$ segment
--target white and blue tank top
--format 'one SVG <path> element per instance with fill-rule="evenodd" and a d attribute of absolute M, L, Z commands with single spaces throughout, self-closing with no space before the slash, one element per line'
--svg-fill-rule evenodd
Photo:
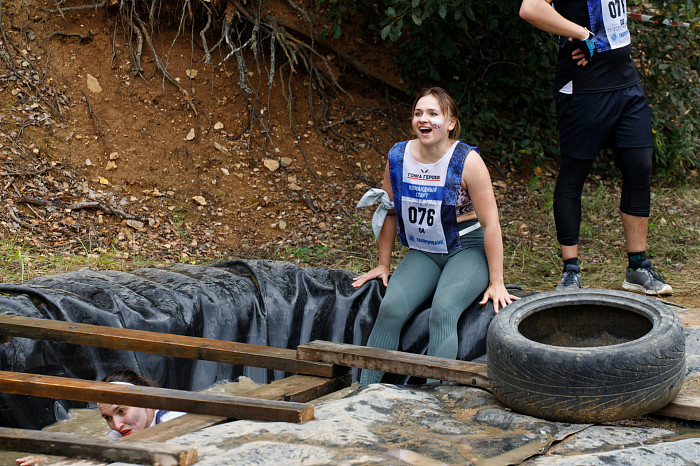
<path fill-rule="evenodd" d="M 460 194 L 462 174 L 466 158 L 470 151 L 478 149 L 461 142 L 455 142 L 441 159 L 431 164 L 420 163 L 411 156 L 409 148 L 410 140 L 394 144 L 389 153 L 389 168 L 394 204 L 397 216 L 400 240 L 403 245 L 426 252 L 447 253 L 462 248 L 457 223 L 459 203 L 464 202 L 465 196 Z"/>

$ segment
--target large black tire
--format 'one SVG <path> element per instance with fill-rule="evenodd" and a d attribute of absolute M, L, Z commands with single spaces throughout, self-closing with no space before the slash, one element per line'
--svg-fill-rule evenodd
<path fill-rule="evenodd" d="M 676 315 L 665 305 L 651 298 L 622 291 L 592 289 L 574 293 L 547 292 L 531 295 L 506 307 L 492 320 L 487 337 L 487 361 L 490 384 L 497 399 L 506 406 L 518 412 L 549 420 L 577 423 L 604 422 L 641 416 L 660 409 L 674 399 L 680 390 L 685 374 L 685 347 L 682 326 Z"/>

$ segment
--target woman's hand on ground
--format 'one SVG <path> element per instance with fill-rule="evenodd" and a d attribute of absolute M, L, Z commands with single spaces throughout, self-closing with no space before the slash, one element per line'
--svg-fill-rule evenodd
<path fill-rule="evenodd" d="M 354 288 L 358 288 L 368 281 L 373 279 L 380 278 L 385 287 L 388 285 L 389 271 L 389 266 L 378 265 L 378 266 L 364 274 L 354 278 L 352 285 Z"/>
<path fill-rule="evenodd" d="M 487 303 L 490 298 L 493 302 L 495 313 L 498 313 L 500 309 L 504 308 L 507 304 L 511 304 L 512 302 L 521 299 L 518 297 L 510 294 L 507 290 L 504 285 L 490 285 L 485 292 L 482 300 L 479 304 L 483 305 Z"/>
<path fill-rule="evenodd" d="M 39 465 L 48 461 L 48 458 L 44 456 L 29 456 L 21 458 L 16 460 L 17 465 L 22 466 L 26 466 Z"/>

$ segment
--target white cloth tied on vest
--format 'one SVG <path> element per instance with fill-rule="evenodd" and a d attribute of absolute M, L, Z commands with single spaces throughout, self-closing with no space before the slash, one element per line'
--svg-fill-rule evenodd
<path fill-rule="evenodd" d="M 357 208 L 369 206 L 379 202 L 379 205 L 375 211 L 372 220 L 372 227 L 374 235 L 377 240 L 379 236 L 388 211 L 394 207 L 394 203 L 391 200 L 388 193 L 382 189 L 378 188 L 370 188 L 362 197 L 356 206 Z"/>

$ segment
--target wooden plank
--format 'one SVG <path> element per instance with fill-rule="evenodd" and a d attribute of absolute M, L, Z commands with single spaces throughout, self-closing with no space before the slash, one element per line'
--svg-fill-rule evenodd
<path fill-rule="evenodd" d="M 51 376 L 0 371 L 0 392 L 60 399 L 90 402 L 97 402 L 163 409 L 198 414 L 214 415 L 228 418 L 303 423 L 313 418 L 313 405 L 299 403 L 257 399 L 253 398 L 221 395 L 142 386 L 131 386 Z"/>
<path fill-rule="evenodd" d="M 195 337 L 76 323 L 61 321 L 4 315 L 0 315 L 0 335 L 56 341 L 73 344 L 167 355 L 182 358 L 206 360 L 245 366 L 258 367 L 295 373 L 323 377 L 337 377 L 346 372 L 347 368 L 339 367 L 324 363 L 297 360 L 295 350 L 232 342 Z"/>
<path fill-rule="evenodd" d="M 242 396 L 262 399 L 288 401 L 302 403 L 308 402 L 320 397 L 347 387 L 352 383 L 352 374 L 349 372 L 343 376 L 331 379 L 300 375 L 291 376 L 266 385 L 261 386 L 242 394 Z"/>
<path fill-rule="evenodd" d="M 694 396 L 685 396 L 679 395 L 670 403 L 663 408 L 653 413 L 653 414 L 687 420 L 700 421 L 700 397 Z"/>
<path fill-rule="evenodd" d="M 490 390 L 486 368 L 487 364 L 461 361 L 389 350 L 322 341 L 317 340 L 297 347 L 297 357 L 302 360 L 319 361 L 346 366 L 369 369 L 412 376 L 429 378 L 458 383 L 465 385 L 475 386 Z"/>
<path fill-rule="evenodd" d="M 296 375 L 279 380 L 244 393 L 241 396 L 260 399 L 298 402 L 303 403 L 344 388 L 351 384 L 352 375 L 349 373 L 344 376 L 332 379 L 314 377 L 310 376 Z M 134 433 L 122 439 L 122 441 L 154 441 L 161 442 L 220 423 L 225 422 L 226 418 L 218 416 L 210 416 L 191 414 L 187 414 L 158 425 Z"/>
<path fill-rule="evenodd" d="M 118 440 L 125 442 L 141 441 L 164 442 L 171 439 L 215 425 L 228 421 L 225 417 L 206 415 L 188 413 L 179 417 L 131 434 Z"/>
<path fill-rule="evenodd" d="M 0 427 L 0 449 L 15 451 L 29 451 L 40 454 L 92 459 L 103 461 L 128 463 L 188 466 L 194 463 L 197 458 L 197 451 L 196 447 L 186 448 L 165 444 L 150 442 L 133 442 L 128 444 L 107 438 L 98 438 L 67 433 L 52 432 L 7 428 Z"/>

